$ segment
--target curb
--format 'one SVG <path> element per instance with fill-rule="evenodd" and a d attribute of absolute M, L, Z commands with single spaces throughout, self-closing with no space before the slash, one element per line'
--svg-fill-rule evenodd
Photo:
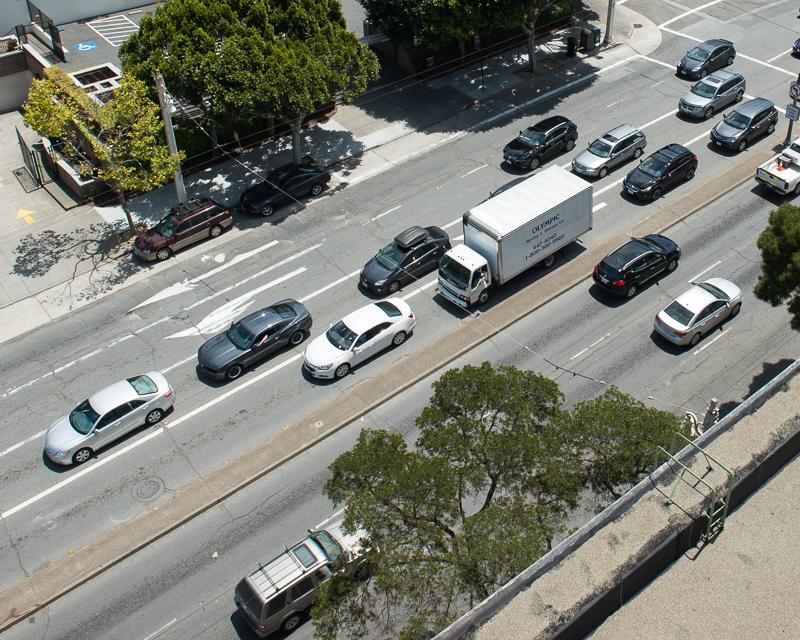
<path fill-rule="evenodd" d="M 618 234 L 599 247 L 589 249 L 558 269 L 538 279 L 479 315 L 483 322 L 462 320 L 452 332 L 413 359 L 403 359 L 386 375 L 357 384 L 342 397 L 327 404 L 314 413 L 284 427 L 282 431 L 232 462 L 228 462 L 202 478 L 181 487 L 166 501 L 113 529 L 75 551 L 73 555 L 37 571 L 24 581 L 0 594 L 0 610 L 5 612 L 0 631 L 7 629 L 213 507 L 437 371 L 587 279 L 593 263 L 605 251 L 604 246 L 627 238 L 631 232 L 651 230 L 656 218 L 668 218 L 654 229 L 659 232 L 670 228 L 743 184 L 754 175 L 749 163 L 735 166 L 709 184 L 701 185 L 678 200 L 673 207 L 657 212 L 630 228 L 626 234 Z M 136 541 L 125 543 L 125 531 L 137 530 Z M 568 276 L 561 286 L 549 286 L 562 276 Z M 766 153 L 751 155 L 766 158 L 772 155 L 771 147 Z M 241 469 L 240 478 L 231 480 L 236 468 Z M 696 204 L 691 201 L 699 195 L 703 198 Z M 72 580 L 63 576 L 78 576 Z"/>

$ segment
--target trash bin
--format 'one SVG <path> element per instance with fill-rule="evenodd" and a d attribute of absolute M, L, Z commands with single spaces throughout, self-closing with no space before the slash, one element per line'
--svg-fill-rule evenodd
<path fill-rule="evenodd" d="M 593 48 L 594 39 L 591 30 L 587 28 L 583 28 L 580 33 L 580 45 L 582 50 L 587 51 Z"/>
<path fill-rule="evenodd" d="M 569 35 L 566 41 L 567 49 L 566 53 L 567 57 L 575 57 L 577 52 L 578 44 L 578 37 L 574 35 Z"/>
<path fill-rule="evenodd" d="M 596 27 L 591 27 L 590 30 L 592 32 L 593 38 L 594 47 L 599 47 L 601 43 L 601 32 L 600 28 Z"/>

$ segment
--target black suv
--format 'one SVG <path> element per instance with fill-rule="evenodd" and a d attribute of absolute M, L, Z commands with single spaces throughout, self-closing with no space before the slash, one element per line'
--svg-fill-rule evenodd
<path fill-rule="evenodd" d="M 725 115 L 723 120 L 715 125 L 710 134 L 710 139 L 715 145 L 742 152 L 752 140 L 763 135 L 768 135 L 774 133 L 778 120 L 778 111 L 770 100 L 763 98 L 756 98 L 742 104 L 731 112 Z"/>
<path fill-rule="evenodd" d="M 626 192 L 642 200 L 654 200 L 660 197 L 664 189 L 672 186 L 680 180 L 690 180 L 694 177 L 698 162 L 697 156 L 691 151 L 679 144 L 673 143 L 660 149 L 645 159 L 623 179 L 623 186 Z"/>
<path fill-rule="evenodd" d="M 677 74 L 696 79 L 704 77 L 714 71 L 731 65 L 735 59 L 736 53 L 733 43 L 723 39 L 713 39 L 701 43 L 692 48 L 679 62 L 677 66 Z"/>
<path fill-rule="evenodd" d="M 545 160 L 559 153 L 573 150 L 578 137 L 577 126 L 564 116 L 551 116 L 524 130 L 513 140 L 504 147 L 503 159 L 510 164 L 525 169 L 532 170 L 536 168 Z"/>
<path fill-rule="evenodd" d="M 630 298 L 636 294 L 640 286 L 664 271 L 671 272 L 677 268 L 681 253 L 677 243 L 662 235 L 653 234 L 640 238 L 633 238 L 600 261 L 594 268 L 593 275 L 594 282 L 604 290 Z"/>
<path fill-rule="evenodd" d="M 433 226 L 425 227 L 413 226 L 400 234 L 388 245 L 379 251 L 361 270 L 360 282 L 363 287 L 380 295 L 393 294 L 403 285 L 416 280 L 427 273 L 437 268 L 439 260 L 451 247 L 448 234 L 440 228 Z"/>
<path fill-rule="evenodd" d="M 270 172 L 267 176 L 266 180 L 246 190 L 240 197 L 240 206 L 246 213 L 259 214 L 270 217 L 278 207 L 293 201 L 300 197 L 308 195 L 319 196 L 330 181 L 330 173 L 316 164 L 310 159 L 306 158 L 300 165 L 290 163 L 282 166 Z"/>

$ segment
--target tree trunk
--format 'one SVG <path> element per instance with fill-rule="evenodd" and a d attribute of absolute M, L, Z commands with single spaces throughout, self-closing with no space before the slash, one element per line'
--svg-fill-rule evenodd
<path fill-rule="evenodd" d="M 275 117 L 271 114 L 267 116 L 267 129 L 269 137 L 274 137 L 275 133 Z"/>
<path fill-rule="evenodd" d="M 134 220 L 128 206 L 128 202 L 124 192 L 125 191 L 119 190 L 115 193 L 117 193 L 118 200 L 126 216 L 130 231 L 132 235 L 136 232 Z"/>
<path fill-rule="evenodd" d="M 526 24 L 523 24 L 523 29 L 526 34 L 526 45 L 529 58 L 529 70 L 532 75 L 535 75 L 536 70 L 535 63 L 535 36 L 534 38 L 535 23 L 530 25 Z"/>
<path fill-rule="evenodd" d="M 301 136 L 302 124 L 306 114 L 302 114 L 292 121 L 291 125 L 292 131 L 292 140 L 293 162 L 295 164 L 301 164 L 302 144 Z"/>
<path fill-rule="evenodd" d="M 464 59 L 466 54 L 465 49 L 465 44 L 463 40 L 459 40 L 458 43 L 460 59 L 462 60 Z"/>

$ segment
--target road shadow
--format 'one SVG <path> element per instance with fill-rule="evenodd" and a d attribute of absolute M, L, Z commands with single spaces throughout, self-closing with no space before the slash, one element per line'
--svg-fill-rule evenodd
<path fill-rule="evenodd" d="M 727 401 L 719 405 L 720 419 L 724 417 L 731 412 L 737 407 L 788 367 L 795 360 L 784 358 L 772 363 L 766 362 L 762 364 L 762 371 L 753 377 L 746 392 L 740 401 Z"/>

